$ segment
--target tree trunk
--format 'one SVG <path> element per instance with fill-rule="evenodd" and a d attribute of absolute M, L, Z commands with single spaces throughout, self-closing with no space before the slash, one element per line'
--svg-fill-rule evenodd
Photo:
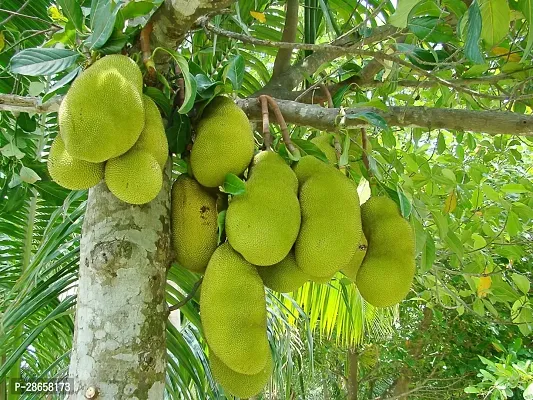
<path fill-rule="evenodd" d="M 354 349 L 349 349 L 348 352 L 348 395 L 347 400 L 357 400 L 358 396 L 358 352 Z"/>
<path fill-rule="evenodd" d="M 74 381 L 74 392 L 68 399 L 147 399 L 162 400 L 165 386 L 165 362 L 166 346 L 165 339 L 167 312 L 165 298 L 166 272 L 169 261 L 170 245 L 170 179 L 167 173 L 164 178 L 163 187 L 157 198 L 148 204 L 137 206 L 126 204 L 111 194 L 103 182 L 90 189 L 80 248 L 80 271 L 75 333 L 69 375 Z"/>

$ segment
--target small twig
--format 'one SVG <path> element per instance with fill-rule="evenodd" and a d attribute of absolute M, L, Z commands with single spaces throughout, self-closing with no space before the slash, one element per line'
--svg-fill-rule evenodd
<path fill-rule="evenodd" d="M 202 283 L 204 277 L 202 276 L 194 285 L 190 293 L 181 301 L 174 305 L 169 307 L 168 310 L 169 314 L 171 312 L 179 309 L 189 302 L 195 295 L 198 289 Z"/>
<path fill-rule="evenodd" d="M 319 85 L 326 97 L 328 105 L 328 108 L 334 108 L 333 100 L 330 92 L 327 86 L 323 83 L 322 83 Z"/>
<path fill-rule="evenodd" d="M 17 16 L 30 19 L 37 20 L 55 27 L 59 29 L 62 29 L 62 27 L 58 25 L 46 20 L 36 16 L 27 15 L 22 13 L 5 9 L 0 9 L 0 12 L 4 12 L 11 15 L 12 16 Z M 0 25 L 1 25 L 5 24 L 4 23 L 3 21 Z"/>
<path fill-rule="evenodd" d="M 155 77 L 156 73 L 155 64 L 152 58 L 150 42 L 150 38 L 153 28 L 153 22 L 148 22 L 145 26 L 140 33 L 140 44 L 142 55 L 143 62 L 148 72 L 148 75 L 151 81 L 155 81 Z"/>
<path fill-rule="evenodd" d="M 7 18 L 0 22 L 0 26 L 5 26 L 11 19 L 15 17 L 16 14 L 15 13 L 11 13 Z M 17 11 L 19 13 L 21 13 L 26 7 L 30 2 L 32 0 L 26 0 Z"/>
<path fill-rule="evenodd" d="M 337 157 L 337 161 L 339 161 L 343 151 L 342 147 L 337 137 L 337 135 L 334 135 L 334 141 L 333 141 L 335 152 Z"/>
<path fill-rule="evenodd" d="M 271 150 L 272 142 L 272 136 L 270 132 L 269 123 L 269 119 L 268 100 L 266 95 L 262 95 L 257 98 L 261 105 L 262 115 L 262 121 L 263 125 L 262 129 L 263 139 L 263 149 L 268 151 Z"/>
<path fill-rule="evenodd" d="M 370 169 L 368 157 L 368 139 L 366 131 L 365 127 L 361 128 L 362 142 L 362 160 L 365 167 L 369 176 L 370 178 L 372 174 Z"/>
<path fill-rule="evenodd" d="M 297 155 L 299 152 L 295 145 L 292 143 L 286 122 L 280 109 L 276 101 L 272 97 L 264 95 L 264 96 L 268 101 L 268 103 L 275 115 L 281 130 L 284 143 L 292 155 Z"/>

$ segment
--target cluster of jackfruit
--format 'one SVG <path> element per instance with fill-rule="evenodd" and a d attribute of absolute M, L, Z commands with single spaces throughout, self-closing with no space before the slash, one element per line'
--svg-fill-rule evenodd
<path fill-rule="evenodd" d="M 161 116 L 157 106 L 149 97 L 143 94 L 143 82 L 142 73 L 134 61 L 124 55 L 110 55 L 97 60 L 75 80 L 61 104 L 59 112 L 59 135 L 53 140 L 48 159 L 48 170 L 52 179 L 60 185 L 71 190 L 87 189 L 97 184 L 104 178 L 110 191 L 119 199 L 130 204 L 144 204 L 154 199 L 162 188 L 162 174 L 168 155 L 168 145 Z"/>
<path fill-rule="evenodd" d="M 414 240 L 409 224 L 401 216 L 394 202 L 386 197 L 374 197 L 361 207 L 355 183 L 335 167 L 338 152 L 332 147 L 331 135 L 312 140 L 327 155 L 328 163 L 307 154 L 291 167 L 278 153 L 271 151 L 254 152 L 253 132 L 246 116 L 229 98 L 216 98 L 205 110 L 197 126 L 197 134 L 191 150 L 189 175 L 182 175 L 174 182 L 172 190 L 172 229 L 174 253 L 180 266 L 204 275 L 200 296 L 200 314 L 205 338 L 209 347 L 209 357 L 213 376 L 227 393 L 243 398 L 248 398 L 260 392 L 269 379 L 272 371 L 272 358 L 267 336 L 265 286 L 279 292 L 293 292 L 308 282 L 326 283 L 340 270 L 359 286 L 361 294 L 370 303 L 378 307 L 396 304 L 407 295 L 414 273 Z M 228 202 L 218 201 L 225 195 L 216 189 L 223 184 L 228 173 L 245 177 L 244 192 L 230 197 Z M 226 214 L 222 224 L 220 216 L 223 210 Z"/>

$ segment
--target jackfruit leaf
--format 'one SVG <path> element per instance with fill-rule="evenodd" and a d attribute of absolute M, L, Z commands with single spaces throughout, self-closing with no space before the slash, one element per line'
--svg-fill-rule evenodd
<path fill-rule="evenodd" d="M 42 180 L 41 179 L 37 173 L 33 170 L 32 169 L 22 165 L 19 175 L 22 181 L 32 184 L 40 180 Z"/>
<path fill-rule="evenodd" d="M 514 184 L 510 183 L 512 184 L 506 184 L 501 187 L 502 192 L 509 194 L 512 193 L 516 194 L 527 193 L 529 189 L 526 189 L 524 185 L 520 184 Z"/>
<path fill-rule="evenodd" d="M 171 124 L 167 127 L 166 132 L 167 138 L 169 145 L 170 152 L 176 154 L 182 154 L 186 150 L 189 143 L 191 143 L 191 126 L 190 119 L 187 115 L 176 113 L 174 113 Z"/>
<path fill-rule="evenodd" d="M 153 59 L 158 51 L 163 51 L 169 54 L 174 60 L 178 65 L 181 70 L 185 85 L 185 98 L 183 104 L 178 111 L 181 114 L 185 114 L 189 112 L 193 107 L 196 96 L 196 82 L 194 78 L 190 73 L 187 61 L 184 57 L 175 51 L 167 49 L 161 47 L 157 47 L 152 54 Z"/>
<path fill-rule="evenodd" d="M 514 273 L 510 276 L 515 284 L 521 292 L 527 295 L 529 293 L 530 287 L 530 282 L 527 277 L 524 276 L 516 273 Z"/>
<path fill-rule="evenodd" d="M 452 213 L 456 208 L 457 204 L 457 196 L 455 191 L 452 191 L 447 197 L 445 201 L 443 212 L 446 214 Z"/>
<path fill-rule="evenodd" d="M 410 201 L 406 196 L 403 191 L 398 185 L 397 188 L 397 192 L 400 208 L 401 215 L 405 218 L 408 219 L 411 213 L 412 209 L 412 205 Z"/>
<path fill-rule="evenodd" d="M 437 151 L 440 155 L 441 154 L 446 150 L 446 144 L 444 136 L 442 132 L 439 132 L 437 139 Z"/>
<path fill-rule="evenodd" d="M 62 78 L 53 85 L 43 97 L 42 102 L 44 103 L 45 102 L 52 97 L 53 97 L 56 92 L 64 87 L 68 84 L 75 79 L 80 72 L 81 71 L 81 67 L 76 67 L 75 69 L 68 73 Z"/>
<path fill-rule="evenodd" d="M 340 107 L 343 101 L 344 97 L 344 96 L 350 89 L 350 85 L 343 85 L 336 91 L 332 97 L 334 107 L 336 108 Z"/>
<path fill-rule="evenodd" d="M 10 69 L 13 73 L 31 76 L 52 75 L 61 72 L 65 70 L 76 62 L 80 55 L 79 53 L 70 50 L 51 48 L 32 48 L 25 49 L 16 54 L 11 58 Z"/>
<path fill-rule="evenodd" d="M 435 243 L 432 236 L 429 234 L 426 235 L 425 245 L 422 250 L 420 267 L 421 265 L 421 273 L 429 271 L 432 267 L 435 260 L 436 249 L 435 248 Z"/>
<path fill-rule="evenodd" d="M 480 0 L 480 10 L 482 22 L 481 38 L 484 40 L 488 47 L 492 47 L 505 38 L 509 30 L 510 16 L 510 9 L 507 1 L 495 0 Z"/>
<path fill-rule="evenodd" d="M 479 278 L 479 280 L 477 288 L 477 293 L 478 297 L 482 298 L 487 296 L 488 292 L 488 289 L 490 289 L 492 282 L 491 276 L 483 276 Z"/>
<path fill-rule="evenodd" d="M 245 65 L 244 58 L 239 54 L 230 59 L 226 65 L 224 69 L 223 76 L 223 81 L 229 80 L 231 83 L 234 90 L 240 90 L 244 79 Z"/>
<path fill-rule="evenodd" d="M 327 163 L 328 161 L 326 156 L 315 144 L 308 140 L 301 139 L 295 138 L 291 138 L 291 141 L 301 150 L 306 154 L 313 156 Z"/>
<path fill-rule="evenodd" d="M 451 27 L 442 24 L 442 20 L 436 17 L 423 16 L 411 19 L 408 25 L 408 29 L 420 39 L 426 41 L 434 43 L 443 43 L 451 41 L 453 38 L 453 31 Z"/>
<path fill-rule="evenodd" d="M 78 32 L 82 32 L 84 25 L 84 18 L 81 7 L 77 0 L 58 0 L 57 3 L 61 8 L 63 13 L 74 26 Z"/>
<path fill-rule="evenodd" d="M 350 139 L 350 135 L 346 133 L 342 149 L 342 153 L 340 158 L 339 161 L 339 167 L 343 167 L 349 163 L 349 157 Z"/>
<path fill-rule="evenodd" d="M 110 0 L 91 0 L 91 17 L 90 26 L 92 33 L 84 42 L 85 46 L 90 50 L 95 50 L 100 48 L 105 44 L 112 34 L 117 15 L 123 4 L 122 0 L 115 3 Z"/>
<path fill-rule="evenodd" d="M 366 121 L 372 125 L 377 127 L 381 129 L 388 129 L 388 125 L 384 118 L 380 115 L 374 112 L 368 111 L 362 111 L 364 112 L 359 112 L 352 114 L 346 114 L 346 118 L 351 119 L 360 119 Z"/>
<path fill-rule="evenodd" d="M 479 41 L 481 36 L 482 26 L 482 21 L 480 9 L 477 1 L 473 1 L 470 6 L 467 13 L 462 18 L 467 18 L 466 27 L 466 31 L 465 54 L 467 58 L 476 64 L 484 64 L 484 59 L 480 49 Z"/>
<path fill-rule="evenodd" d="M 407 28 L 408 18 L 411 11 L 421 0 L 399 0 L 395 12 L 391 15 L 389 19 L 389 23 L 394 26 L 400 28 Z"/>
<path fill-rule="evenodd" d="M 197 88 L 197 92 L 199 96 L 205 99 L 209 99 L 215 97 L 215 88 L 218 86 L 219 82 L 214 82 L 206 75 L 202 73 L 194 75 L 194 78 L 196 82 Z"/>
<path fill-rule="evenodd" d="M 125 20 L 134 18 L 149 14 L 154 6 L 154 3 L 150 1 L 138 1 L 136 2 L 130 2 L 124 7 L 122 11 L 122 15 Z"/>
<path fill-rule="evenodd" d="M 144 94 L 148 96 L 157 104 L 167 117 L 171 114 L 172 111 L 170 101 L 164 93 L 160 89 L 153 87 L 148 87 L 144 89 Z"/>
<path fill-rule="evenodd" d="M 129 39 L 129 36 L 125 34 L 120 31 L 115 30 L 108 40 L 106 42 L 99 50 L 100 53 L 106 55 L 119 53 L 126 44 Z"/>
<path fill-rule="evenodd" d="M 222 188 L 223 192 L 233 195 L 237 195 L 244 194 L 246 190 L 244 182 L 237 176 L 230 173 L 225 176 L 225 181 Z"/>
<path fill-rule="evenodd" d="M 524 62 L 527 58 L 533 47 L 533 0 L 518 0 L 518 7 L 524 16 L 529 25 L 528 28 L 527 44 L 522 57 L 521 62 Z"/>
<path fill-rule="evenodd" d="M 218 244 L 219 246 L 222 242 L 223 235 L 225 230 L 225 224 L 226 210 L 222 210 L 224 211 L 219 212 L 217 217 L 218 235 Z"/>
<path fill-rule="evenodd" d="M 1 148 L 0 149 L 0 154 L 1 154 L 5 157 L 14 157 L 18 159 L 22 159 L 25 155 L 15 144 L 12 140 L 11 142 L 10 142 Z"/>
<path fill-rule="evenodd" d="M 17 118 L 17 125 L 24 131 L 30 133 L 35 131 L 37 126 L 37 123 L 35 117 L 30 117 L 28 113 L 20 113 L 18 117 Z"/>

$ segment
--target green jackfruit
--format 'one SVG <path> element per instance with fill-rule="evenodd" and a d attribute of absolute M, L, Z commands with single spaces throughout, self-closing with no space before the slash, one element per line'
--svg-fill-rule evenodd
<path fill-rule="evenodd" d="M 320 284 L 326 284 L 330 282 L 336 274 L 337 273 L 334 273 L 326 277 L 318 277 L 310 276 L 310 281 Z"/>
<path fill-rule="evenodd" d="M 250 178 L 246 183 L 246 192 L 231 199 L 226 215 L 226 234 L 230 245 L 249 262 L 259 266 L 273 265 L 284 259 L 291 249 L 297 237 L 300 226 L 301 216 L 299 202 L 296 194 L 297 180 L 292 170 L 277 153 L 266 154 L 262 152 L 255 157 L 257 161 L 252 168 Z"/>
<path fill-rule="evenodd" d="M 367 240 L 364 234 L 363 234 L 354 254 L 354 255 L 348 264 L 341 270 L 345 275 L 349 279 L 353 282 L 356 282 L 356 277 L 359 269 L 367 252 L 368 244 Z"/>
<path fill-rule="evenodd" d="M 356 278 L 356 284 L 363 298 L 369 303 L 377 307 L 386 307 L 399 303 L 409 292 L 415 272 L 415 244 L 414 235 L 410 225 L 401 215 L 395 202 L 387 197 L 371 197 L 361 208 L 361 214 L 364 233 L 368 241 L 368 250 Z"/>
<path fill-rule="evenodd" d="M 258 373 L 251 375 L 241 374 L 232 370 L 221 361 L 216 355 L 211 352 L 209 358 L 212 374 L 216 381 L 221 385 L 225 392 L 231 395 L 242 398 L 248 398 L 260 393 L 268 382 L 272 374 L 273 366 L 273 362 L 271 354 L 269 353 L 265 367 Z"/>
<path fill-rule="evenodd" d="M 213 254 L 208 264 L 204 277 L 200 298 L 200 315 L 205 338 L 211 349 L 221 361 L 234 371 L 242 374 L 251 375 L 257 374 L 265 368 L 270 352 L 266 329 L 266 303 L 263 283 L 255 267 L 243 258 L 226 242 L 218 247 Z"/>
<path fill-rule="evenodd" d="M 329 166 L 325 163 L 317 158 L 313 156 L 308 155 L 303 157 L 295 164 L 293 168 L 298 180 L 300 187 L 301 188 L 307 179 L 311 176 L 321 171 L 328 170 Z"/>
<path fill-rule="evenodd" d="M 118 198 L 126 203 L 135 204 L 143 204 L 152 201 L 158 194 L 162 187 L 162 172 L 155 158 L 147 152 L 140 150 L 132 150 L 121 156 L 110 160 L 106 163 L 105 170 L 105 181 L 110 191 Z"/>
<path fill-rule="evenodd" d="M 76 158 L 94 163 L 101 162 L 121 155 L 128 151 L 136 142 L 144 126 L 144 109 L 142 97 L 142 76 L 141 72 L 133 60 L 125 56 L 119 55 L 111 55 L 98 60 L 75 80 L 61 104 L 58 115 L 60 132 L 66 148 L 69 154 Z"/>
<path fill-rule="evenodd" d="M 337 164 L 338 160 L 337 158 L 337 154 L 334 147 L 333 142 L 335 139 L 335 134 L 323 134 L 312 139 L 311 142 L 315 144 L 326 156 L 328 160 L 331 164 Z"/>
<path fill-rule="evenodd" d="M 47 165 L 48 170 L 53 180 L 61 186 L 71 190 L 81 190 L 90 188 L 100 182 L 104 177 L 104 163 L 92 163 L 74 158 L 67 153 L 64 143 L 61 137 L 57 135 L 51 146 L 48 158 Z"/>
<path fill-rule="evenodd" d="M 271 289 L 281 293 L 291 292 L 295 291 L 299 288 L 306 282 L 310 280 L 310 276 L 302 271 L 297 265 L 294 253 L 291 251 L 284 259 L 275 265 L 267 266 L 258 266 L 257 270 L 263 281 L 264 285 Z"/>
<path fill-rule="evenodd" d="M 155 157 L 162 170 L 164 170 L 165 165 L 168 158 L 169 149 L 162 118 L 158 108 L 154 101 L 149 97 L 143 94 L 143 101 L 145 112 L 145 124 L 140 136 L 132 149 L 147 151 Z"/>
<path fill-rule="evenodd" d="M 177 262 L 182 266 L 195 272 L 203 272 L 217 246 L 218 237 L 217 230 L 217 216 L 216 199 L 192 178 L 181 174 L 173 184 L 171 201 L 172 207 L 172 229 L 173 245 Z"/>
<path fill-rule="evenodd" d="M 326 171 L 321 171 L 308 178 L 300 189 L 300 202 L 302 214 L 302 222 L 300 232 L 295 245 L 295 253 L 298 266 L 305 272 L 314 277 L 323 278 L 330 276 L 348 264 L 355 252 L 355 243 L 359 243 L 362 233 L 359 200 L 356 186 L 340 172 L 332 167 L 328 167 Z"/>
<path fill-rule="evenodd" d="M 220 100 L 207 107 L 205 112 L 208 116 L 201 119 L 197 127 L 197 134 L 191 152 L 190 163 L 194 177 L 201 184 L 206 187 L 217 187 L 223 184 L 228 173 L 239 175 L 245 171 L 253 157 L 254 147 L 254 142 L 252 130 L 246 114 L 234 103 L 230 104 L 225 100 Z"/>

